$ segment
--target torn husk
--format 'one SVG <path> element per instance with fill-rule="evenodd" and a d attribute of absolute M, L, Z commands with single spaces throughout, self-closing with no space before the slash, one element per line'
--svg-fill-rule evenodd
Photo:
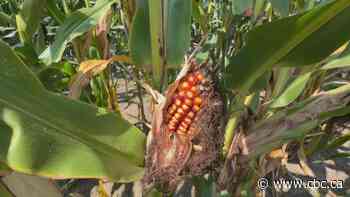
<path fill-rule="evenodd" d="M 174 83 L 170 85 L 165 95 L 165 101 L 159 103 L 153 115 L 152 128 L 149 138 L 146 159 L 146 173 L 143 179 L 144 186 L 147 187 L 154 184 L 163 191 L 174 191 L 178 183 L 186 177 L 201 175 L 215 171 L 218 166 L 217 161 L 219 161 L 223 139 L 223 123 L 224 105 L 222 97 L 216 89 L 215 80 L 207 64 L 198 65 L 193 62 L 191 65 L 185 66 Z"/>

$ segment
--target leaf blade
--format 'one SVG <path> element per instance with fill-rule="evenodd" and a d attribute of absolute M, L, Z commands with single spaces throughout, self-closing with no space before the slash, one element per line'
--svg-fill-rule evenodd
<path fill-rule="evenodd" d="M 143 157 L 145 137 L 137 128 L 127 123 L 119 114 L 109 113 L 102 109 L 47 92 L 34 75 L 12 51 L 6 44 L 0 41 L 0 51 L 8 57 L 1 60 L 0 88 L 2 93 L 0 97 L 0 160 L 6 163 L 11 169 L 26 173 L 56 178 L 79 177 L 89 178 L 91 177 L 112 179 L 116 181 L 125 182 L 138 179 L 143 175 Z M 129 166 L 127 168 L 121 166 Z"/>
<path fill-rule="evenodd" d="M 107 11 L 110 7 L 116 0 L 102 0 L 97 3 L 94 7 L 90 8 L 83 8 L 73 13 L 67 18 L 57 32 L 57 36 L 53 44 L 46 49 L 39 57 L 47 66 L 53 63 L 58 62 L 61 58 L 63 54 L 65 48 L 67 44 L 75 38 L 81 35 L 89 30 L 98 24 L 99 20 Z"/>
<path fill-rule="evenodd" d="M 308 72 L 296 78 L 286 89 L 286 90 L 271 103 L 270 108 L 277 108 L 286 106 L 296 100 L 299 95 L 301 94 L 305 87 L 312 73 L 310 72 Z"/>
<path fill-rule="evenodd" d="M 317 62 L 329 55 L 337 48 L 349 39 L 350 31 L 345 24 L 349 23 L 348 18 L 350 14 L 350 2 L 345 0 L 340 0 L 312 10 L 303 14 L 285 18 L 265 25 L 260 26 L 255 29 L 248 35 L 247 44 L 239 53 L 239 54 L 231 59 L 230 63 L 226 80 L 232 81 L 230 88 L 236 89 L 247 92 L 256 79 L 267 70 L 272 68 L 276 64 L 280 66 L 297 66 L 292 63 L 303 63 L 300 65 L 305 65 Z M 301 60 L 304 56 L 302 52 L 315 46 L 319 46 L 320 40 L 327 41 L 329 46 L 306 61 Z M 317 30 L 324 29 L 328 30 L 335 26 L 332 31 L 342 31 L 345 33 L 337 40 L 328 40 L 329 36 Z M 341 21 L 339 25 L 335 22 Z M 298 51 L 292 51 L 298 48 Z"/>

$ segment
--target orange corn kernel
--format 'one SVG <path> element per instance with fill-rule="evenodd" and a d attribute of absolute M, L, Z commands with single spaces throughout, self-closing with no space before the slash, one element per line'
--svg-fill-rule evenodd
<path fill-rule="evenodd" d="M 194 97 L 194 105 L 196 105 L 200 106 L 202 103 L 202 99 L 200 97 L 196 97 L 195 99 Z"/>
<path fill-rule="evenodd" d="M 199 94 L 198 88 L 196 86 L 192 86 L 194 87 L 191 87 L 190 91 L 194 93 L 195 95 Z"/>
<path fill-rule="evenodd" d="M 189 112 L 188 112 L 187 116 L 189 119 L 193 119 L 195 117 L 195 113 L 191 111 Z"/>
<path fill-rule="evenodd" d="M 193 85 L 196 84 L 197 80 L 197 78 L 192 74 L 191 74 L 187 77 L 187 81 L 191 84 Z"/>
<path fill-rule="evenodd" d="M 171 115 L 175 113 L 177 109 L 177 106 L 174 104 L 170 106 L 168 110 L 168 113 Z"/>
<path fill-rule="evenodd" d="M 180 99 L 176 99 L 175 101 L 175 105 L 180 106 L 182 105 L 182 101 Z"/>
<path fill-rule="evenodd" d="M 189 125 L 193 122 L 192 121 L 190 118 L 186 117 L 183 121 L 185 123 Z"/>
<path fill-rule="evenodd" d="M 189 105 L 187 106 L 192 106 L 192 100 L 187 98 L 184 100 L 184 104 Z"/>
<path fill-rule="evenodd" d="M 179 120 L 175 118 L 175 115 L 172 119 L 171 117 L 171 121 L 170 119 L 169 125 L 173 125 L 176 126 L 176 125 L 179 121 Z"/>
<path fill-rule="evenodd" d="M 190 126 L 184 122 L 183 121 L 180 125 L 180 127 L 182 127 L 187 130 L 187 128 Z"/>
<path fill-rule="evenodd" d="M 192 108 L 194 112 L 196 112 L 200 111 L 201 107 L 200 109 L 200 106 L 196 105 L 195 104 Z"/>
<path fill-rule="evenodd" d="M 182 116 L 181 115 L 180 113 L 176 113 L 173 117 L 174 118 L 177 120 L 180 120 Z M 180 107 L 180 109 L 181 109 L 181 108 Z"/>
<path fill-rule="evenodd" d="M 190 111 L 190 107 L 187 105 L 183 104 L 181 107 L 186 113 L 189 109 Z"/>
<path fill-rule="evenodd" d="M 181 115 L 181 116 L 185 114 L 186 113 L 182 108 L 178 108 L 177 110 L 177 114 Z"/>
<path fill-rule="evenodd" d="M 198 81 L 203 81 L 204 79 L 204 77 L 202 73 L 198 71 L 198 73 L 197 71 L 195 75 Z"/>
<path fill-rule="evenodd" d="M 193 92 L 189 91 L 187 91 L 186 94 L 187 98 L 191 99 L 195 96 Z"/>
<path fill-rule="evenodd" d="M 180 89 L 183 90 L 187 90 L 191 88 L 191 86 L 186 80 L 184 83 L 183 81 L 180 85 Z"/>
<path fill-rule="evenodd" d="M 178 94 L 179 97 L 181 98 L 185 98 L 186 94 L 186 92 L 184 91 L 180 91 Z"/>

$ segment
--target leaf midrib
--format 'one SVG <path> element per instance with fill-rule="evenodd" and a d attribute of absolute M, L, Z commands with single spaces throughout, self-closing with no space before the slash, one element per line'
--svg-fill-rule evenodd
<path fill-rule="evenodd" d="M 295 35 L 285 46 L 281 48 L 269 58 L 265 61 L 260 68 L 264 68 L 267 66 L 272 65 L 282 59 L 305 40 L 320 29 L 320 28 L 326 24 L 333 18 L 340 14 L 342 12 L 349 7 L 350 3 L 349 1 L 344 7 L 344 3 L 348 0 L 338 0 L 336 3 L 335 1 L 333 5 L 327 5 L 331 7 L 325 11 L 324 12 L 320 18 L 320 16 L 316 18 L 316 22 L 311 23 L 311 25 L 308 25 Z M 243 90 L 248 90 L 251 85 L 251 81 L 243 87 Z M 304 16 L 308 14 L 311 14 L 307 12 Z M 321 9 L 325 7 L 322 7 L 318 9 Z"/>

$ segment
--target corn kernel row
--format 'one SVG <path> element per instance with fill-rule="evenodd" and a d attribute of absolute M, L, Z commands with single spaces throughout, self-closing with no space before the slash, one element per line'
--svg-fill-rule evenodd
<path fill-rule="evenodd" d="M 183 134 L 190 132 L 194 129 L 191 125 L 195 117 L 197 112 L 200 111 L 202 103 L 202 99 L 200 95 L 199 85 L 204 81 L 204 77 L 202 73 L 198 72 L 190 74 L 183 80 L 181 82 L 178 89 L 175 94 L 173 101 L 167 111 L 167 126 L 169 131 L 178 133 Z"/>

